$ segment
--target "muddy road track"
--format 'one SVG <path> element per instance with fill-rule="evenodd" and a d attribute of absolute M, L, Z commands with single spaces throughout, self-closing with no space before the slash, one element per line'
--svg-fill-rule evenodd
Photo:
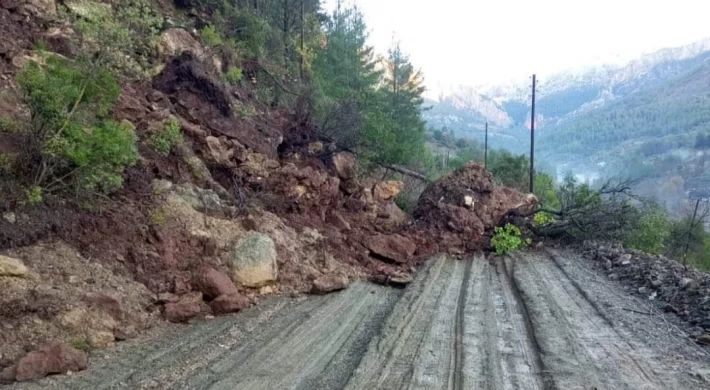
<path fill-rule="evenodd" d="M 116 350 L 92 355 L 91 370 L 69 376 L 49 378 L 35 383 L 11 385 L 9 389 L 324 389 L 652 389 L 710 389 L 710 360 L 706 352 L 679 335 L 664 318 L 651 314 L 644 302 L 630 296 L 586 267 L 585 261 L 570 252 L 524 252 L 502 259 L 485 259 L 481 255 L 462 262 L 441 256 L 429 261 L 406 290 L 396 290 L 359 282 L 342 292 L 322 297 L 274 299 L 237 316 L 219 318 L 185 328 L 179 326 L 134 346 L 124 343 Z"/>

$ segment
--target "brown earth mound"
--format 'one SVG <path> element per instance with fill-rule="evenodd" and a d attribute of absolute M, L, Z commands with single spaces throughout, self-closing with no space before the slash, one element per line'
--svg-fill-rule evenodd
<path fill-rule="evenodd" d="M 524 213 L 532 211 L 538 202 L 534 196 L 509 188 L 493 186 L 491 174 L 485 170 L 481 164 L 472 162 L 446 175 L 423 191 L 413 215 L 422 228 L 440 237 L 440 248 L 452 251 L 463 251 L 476 249 L 482 246 L 486 238 L 486 233 L 498 225 L 504 216 L 514 210 Z"/>

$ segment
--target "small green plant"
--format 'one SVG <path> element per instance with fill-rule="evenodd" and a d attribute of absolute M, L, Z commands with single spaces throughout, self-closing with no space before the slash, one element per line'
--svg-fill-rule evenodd
<path fill-rule="evenodd" d="M 209 25 L 205 27 L 200 31 L 200 37 L 204 45 L 210 47 L 217 46 L 224 43 L 222 38 L 213 25 Z"/>
<path fill-rule="evenodd" d="M 248 104 L 239 104 L 236 108 L 237 113 L 240 117 L 245 118 L 252 117 L 258 115 L 257 111 L 252 105 Z"/>
<path fill-rule="evenodd" d="M 497 256 L 501 256 L 528 246 L 532 243 L 530 239 L 523 239 L 520 229 L 516 226 L 509 223 L 502 227 L 496 227 L 491 242 Z"/>
<path fill-rule="evenodd" d="M 174 117 L 166 121 L 163 128 L 151 136 L 150 143 L 157 152 L 163 156 L 167 156 L 174 147 L 182 143 L 183 139 L 179 122 Z"/>
<path fill-rule="evenodd" d="M 225 78 L 228 83 L 232 85 L 236 85 L 237 84 L 241 81 L 243 77 L 243 73 L 241 69 L 237 67 L 232 67 L 225 73 Z"/>
<path fill-rule="evenodd" d="M 0 132 L 12 133 L 16 132 L 18 128 L 18 124 L 17 123 L 14 119 L 6 117 L 0 117 Z"/>
<path fill-rule="evenodd" d="M 93 349 L 89 343 L 86 340 L 82 339 L 72 339 L 68 341 L 68 345 L 75 349 L 85 352 L 89 352 Z"/>
<path fill-rule="evenodd" d="M 15 165 L 16 161 L 16 155 L 8 153 L 0 153 L 0 175 L 7 174 L 11 173 Z"/>
<path fill-rule="evenodd" d="M 534 215 L 533 220 L 533 224 L 535 227 L 539 227 L 544 226 L 551 223 L 555 221 L 555 218 L 550 214 L 546 212 L 538 212 Z"/>
<path fill-rule="evenodd" d="M 31 205 L 36 205 L 42 203 L 43 199 L 43 191 L 41 187 L 37 186 L 33 186 L 26 190 L 26 196 L 27 202 Z"/>

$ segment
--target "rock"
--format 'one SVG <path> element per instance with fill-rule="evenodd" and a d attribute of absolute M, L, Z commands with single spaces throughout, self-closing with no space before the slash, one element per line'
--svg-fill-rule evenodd
<path fill-rule="evenodd" d="M 239 294 L 234 294 L 230 295 L 222 295 L 218 297 L 212 302 L 211 302 L 210 306 L 214 314 L 225 314 L 237 312 L 242 310 L 248 307 L 250 303 L 247 298 Z"/>
<path fill-rule="evenodd" d="M 400 181 L 395 181 L 391 180 L 389 181 L 380 181 L 375 185 L 373 194 L 374 198 L 381 201 L 394 199 L 392 198 L 399 194 L 404 187 L 404 183 Z"/>
<path fill-rule="evenodd" d="M 347 276 L 341 275 L 330 274 L 326 275 L 323 275 L 314 280 L 311 289 L 311 293 L 318 294 L 324 294 L 340 290 L 347 288 L 350 282 Z"/>
<path fill-rule="evenodd" d="M 380 258 L 387 261 L 393 261 L 397 263 L 403 263 L 410 259 L 416 250 L 416 245 L 409 239 L 403 236 L 397 234 L 389 235 L 378 234 L 370 237 L 362 244 L 376 257 Z"/>
<path fill-rule="evenodd" d="M 15 379 L 19 381 L 24 381 L 38 379 L 51 374 L 59 374 L 69 372 L 75 372 L 83 370 L 87 368 L 87 355 L 83 352 L 63 344 L 55 343 L 46 345 L 35 351 L 31 352 L 24 357 L 20 359 L 17 365 Z"/>
<path fill-rule="evenodd" d="M 201 311 L 201 306 L 200 302 L 185 300 L 181 300 L 178 302 L 165 304 L 164 309 L 164 316 L 169 322 L 179 323 L 187 321 L 198 315 Z"/>
<path fill-rule="evenodd" d="M 208 300 L 214 299 L 221 295 L 230 295 L 235 294 L 238 292 L 232 280 L 226 275 L 210 267 L 201 269 L 194 273 L 192 284 L 194 289 L 201 292 Z"/>
<path fill-rule="evenodd" d="M 681 289 L 685 289 L 691 287 L 691 285 L 693 281 L 693 279 L 689 278 L 682 278 L 679 284 L 679 285 Z"/>
<path fill-rule="evenodd" d="M 645 294 L 647 291 L 646 287 L 640 287 L 639 289 L 638 287 L 638 292 L 641 294 Z"/>
<path fill-rule="evenodd" d="M 122 321 L 124 318 L 124 314 L 120 298 L 116 294 L 102 293 L 93 293 L 87 295 L 85 299 L 91 307 L 109 314 L 115 321 Z"/>
<path fill-rule="evenodd" d="M 6 212 L 2 214 L 3 219 L 9 223 L 11 224 L 15 224 L 17 220 L 16 214 L 12 212 Z"/>
<path fill-rule="evenodd" d="M 274 294 L 274 289 L 270 286 L 266 285 L 268 286 L 264 286 L 259 289 L 259 294 L 264 295 Z"/>
<path fill-rule="evenodd" d="M 199 42 L 185 29 L 177 28 L 171 28 L 162 32 L 160 39 L 160 47 L 162 55 L 172 56 L 176 56 L 181 54 L 186 51 L 194 54 L 198 56 L 202 55 L 203 49 Z"/>
<path fill-rule="evenodd" d="M 115 339 L 119 341 L 123 341 L 134 338 L 138 336 L 138 332 L 136 331 L 135 327 L 129 325 L 124 327 L 117 327 L 114 332 Z"/>
<path fill-rule="evenodd" d="M 379 213 L 387 219 L 387 223 L 391 226 L 399 225 L 409 220 L 409 215 L 402 211 L 396 203 L 390 201 L 380 205 L 379 209 Z"/>
<path fill-rule="evenodd" d="M 338 211 L 331 211 L 327 216 L 327 222 L 335 226 L 338 230 L 345 231 L 351 231 L 351 226 Z"/>
<path fill-rule="evenodd" d="M 20 15 L 25 16 L 36 16 L 45 19 L 51 19 L 57 15 L 56 0 L 28 0 L 26 1 L 17 1 L 12 4 L 14 2 L 8 1 L 2 1 L 0 4 L 2 8 L 13 9 Z"/>
<path fill-rule="evenodd" d="M 610 259 L 606 258 L 604 261 L 604 268 L 607 270 L 611 270 L 612 268 L 612 263 Z"/>
<path fill-rule="evenodd" d="M 620 256 L 619 256 L 617 260 L 617 262 L 621 264 L 622 265 L 626 265 L 630 264 L 630 263 L 632 256 L 631 254 L 624 254 Z"/>
<path fill-rule="evenodd" d="M 93 21 L 98 21 L 111 15 L 112 9 L 110 4 L 103 3 L 90 0 L 65 0 L 61 3 L 68 8 L 68 10 L 77 15 Z"/>
<path fill-rule="evenodd" d="M 180 297 L 172 293 L 167 292 L 158 294 L 158 298 L 157 302 L 162 304 L 169 303 L 175 303 L 179 301 Z"/>
<path fill-rule="evenodd" d="M 407 273 L 396 273 L 398 274 L 391 275 L 389 278 L 389 284 L 390 284 L 396 287 L 403 287 L 407 285 L 413 281 L 413 277 L 411 274 Z"/>
<path fill-rule="evenodd" d="M 1 255 L 0 256 L 0 276 L 24 277 L 28 274 L 28 270 L 21 260 Z"/>
<path fill-rule="evenodd" d="M 467 195 L 465 196 L 464 197 L 464 205 L 467 207 L 471 209 L 474 209 L 475 205 L 475 202 L 472 196 Z"/>
<path fill-rule="evenodd" d="M 14 381 L 15 380 L 16 372 L 16 368 L 15 364 L 10 366 L 4 368 L 4 369 L 0 370 L 0 384 L 8 384 Z"/>
<path fill-rule="evenodd" d="M 355 177 L 357 172 L 356 166 L 356 162 L 355 157 L 351 153 L 347 152 L 340 152 L 332 155 L 330 162 L 336 174 L 339 178 L 343 180 L 347 180 L 351 179 Z"/>
<path fill-rule="evenodd" d="M 90 345 L 95 348 L 104 348 L 112 345 L 115 340 L 114 330 L 118 324 L 110 315 L 102 311 L 94 310 L 89 310 L 82 308 L 77 308 L 64 313 L 60 319 L 60 324 L 73 336 L 86 341 Z"/>
<path fill-rule="evenodd" d="M 278 275 L 278 268 L 276 260 L 277 256 L 275 245 L 272 239 L 267 235 L 255 232 L 250 232 L 236 243 L 230 254 L 229 263 L 232 281 L 248 287 L 259 287 L 265 284 L 276 280 Z"/>
<path fill-rule="evenodd" d="M 699 344 L 706 345 L 710 345 L 710 333 L 704 333 L 699 336 L 696 339 Z"/>
<path fill-rule="evenodd" d="M 361 191 L 362 187 L 359 182 L 355 179 L 349 179 L 347 180 L 341 180 L 340 184 L 340 188 L 345 194 L 349 195 L 357 193 Z"/>
<path fill-rule="evenodd" d="M 205 140 L 209 154 L 211 160 L 226 167 L 233 167 L 237 165 L 232 161 L 234 155 L 234 149 L 229 147 L 226 141 L 222 142 L 217 138 L 213 136 L 207 136 Z"/>

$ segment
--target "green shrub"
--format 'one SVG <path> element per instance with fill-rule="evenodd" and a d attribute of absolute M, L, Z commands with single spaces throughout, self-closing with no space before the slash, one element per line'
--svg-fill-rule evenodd
<path fill-rule="evenodd" d="M 16 155 L 8 153 L 0 153 L 0 175 L 6 175 L 12 172 L 16 162 Z"/>
<path fill-rule="evenodd" d="M 555 219 L 553 215 L 549 213 L 545 212 L 538 212 L 534 215 L 533 220 L 533 225 L 536 227 L 540 227 L 551 223 L 555 221 Z"/>
<path fill-rule="evenodd" d="M 532 243 L 530 239 L 524 239 L 520 230 L 517 226 L 511 224 L 507 224 L 503 227 L 496 227 L 491 242 L 497 256 L 501 256 L 528 246 Z"/>
<path fill-rule="evenodd" d="M 216 46 L 220 45 L 224 43 L 222 38 L 219 33 L 213 25 L 209 25 L 200 30 L 200 37 L 203 45 L 210 47 Z"/>
<path fill-rule="evenodd" d="M 640 210 L 640 213 L 634 227 L 623 235 L 623 241 L 626 246 L 653 254 L 662 254 L 664 251 L 664 244 L 670 239 L 672 225 L 666 212 L 660 206 L 651 206 Z"/>
<path fill-rule="evenodd" d="M 174 117 L 166 121 L 163 128 L 151 136 L 150 143 L 155 150 L 160 154 L 166 157 L 174 147 L 182 143 L 183 139 L 179 122 Z"/>
<path fill-rule="evenodd" d="M 43 199 L 43 191 L 41 187 L 37 186 L 33 186 L 26 190 L 26 199 L 29 204 L 34 205 L 42 203 Z"/>
<path fill-rule="evenodd" d="M 32 61 L 22 70 L 17 79 L 24 93 L 32 118 L 29 128 L 25 135 L 25 151 L 21 161 L 30 172 L 31 181 L 28 197 L 31 202 L 41 202 L 42 194 L 72 187 L 89 191 L 110 192 L 123 184 L 123 170 L 137 161 L 136 141 L 132 125 L 127 122 L 122 124 L 106 119 L 120 92 L 118 85 L 110 73 L 93 63 L 76 62 L 54 55 L 46 55 L 44 66 Z"/>
<path fill-rule="evenodd" d="M 93 349 L 89 343 L 86 340 L 82 339 L 71 339 L 73 340 L 69 340 L 68 345 L 75 349 L 85 352 L 89 352 Z"/>
<path fill-rule="evenodd" d="M 225 75 L 226 80 L 229 84 L 234 85 L 238 84 L 242 79 L 243 77 L 243 73 L 241 69 L 237 67 L 231 67 L 227 72 Z"/>

